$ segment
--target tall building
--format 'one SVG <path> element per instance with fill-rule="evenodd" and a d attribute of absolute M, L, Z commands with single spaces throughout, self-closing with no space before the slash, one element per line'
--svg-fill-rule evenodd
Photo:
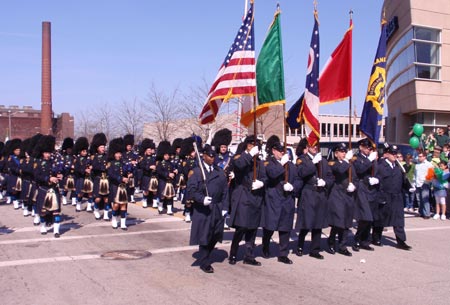
<path fill-rule="evenodd" d="M 384 6 L 385 18 L 388 22 L 387 31 L 387 76 L 386 95 L 389 114 L 386 124 L 386 141 L 400 143 L 408 143 L 409 137 L 408 133 L 415 123 L 423 124 L 426 133 L 432 132 L 438 127 L 445 127 L 450 124 L 450 2 L 446 0 L 384 0 Z"/>

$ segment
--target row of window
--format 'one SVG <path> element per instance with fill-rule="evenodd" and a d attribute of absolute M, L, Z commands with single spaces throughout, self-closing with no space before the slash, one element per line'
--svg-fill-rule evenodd
<path fill-rule="evenodd" d="M 440 80 L 440 74 L 441 64 L 440 55 L 441 43 L 440 39 L 441 31 L 437 29 L 414 26 L 405 33 L 397 42 L 392 49 L 388 57 L 387 67 L 387 93 L 388 95 L 404 84 L 414 79 L 421 79 Z"/>

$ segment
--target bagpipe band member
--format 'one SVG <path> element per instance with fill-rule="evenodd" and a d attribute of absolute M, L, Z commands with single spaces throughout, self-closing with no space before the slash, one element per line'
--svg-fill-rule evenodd
<path fill-rule="evenodd" d="M 91 159 L 89 157 L 88 153 L 89 143 L 87 137 L 79 137 L 76 141 L 74 147 L 74 154 L 76 158 L 74 162 L 74 171 L 76 191 L 76 212 L 80 212 L 82 208 L 83 197 L 87 197 L 87 205 L 86 212 L 93 212 L 93 183 L 91 175 L 92 171 Z"/>
<path fill-rule="evenodd" d="M 111 207 L 108 200 L 109 192 L 109 182 L 107 176 L 107 157 L 105 152 L 105 148 L 107 141 L 105 134 L 99 133 L 95 134 L 92 140 L 90 149 L 92 170 L 93 177 L 94 181 L 93 186 L 94 208 L 94 215 L 97 220 L 101 220 L 100 210 L 104 208 L 103 219 L 107 221 L 109 220 L 109 211 Z"/>
<path fill-rule="evenodd" d="M 149 202 L 152 203 L 155 198 L 155 195 L 157 191 L 156 165 L 156 159 L 154 155 L 155 149 L 155 143 L 150 139 L 147 138 L 142 141 L 140 148 L 140 153 L 141 157 L 139 163 L 139 167 L 142 171 L 141 187 L 143 194 L 142 204 L 143 208 L 147 208 Z M 156 180 L 156 186 L 151 184 Z"/>

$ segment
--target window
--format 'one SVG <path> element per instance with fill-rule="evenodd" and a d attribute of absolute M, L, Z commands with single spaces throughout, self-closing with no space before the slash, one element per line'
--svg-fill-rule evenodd
<path fill-rule="evenodd" d="M 440 71 L 441 67 L 440 56 L 440 51 L 441 47 L 440 36 L 441 31 L 437 29 L 413 26 L 403 37 L 401 37 L 393 47 L 388 57 L 387 67 L 387 94 L 389 94 L 401 86 L 414 79 L 419 79 L 440 80 Z"/>

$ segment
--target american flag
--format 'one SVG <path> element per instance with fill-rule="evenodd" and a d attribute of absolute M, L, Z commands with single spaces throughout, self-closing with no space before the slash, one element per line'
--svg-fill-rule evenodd
<path fill-rule="evenodd" d="M 200 124 L 207 124 L 214 121 L 218 113 L 220 107 L 222 103 L 227 101 L 232 98 L 244 96 L 256 96 L 256 72 L 255 59 L 254 36 L 254 30 L 253 5 L 252 1 L 247 13 L 232 45 L 223 63 L 220 68 L 215 80 L 209 92 L 205 104 L 199 116 Z"/>
<path fill-rule="evenodd" d="M 305 127 L 307 139 L 310 145 L 316 145 L 320 137 L 318 115 L 319 117 L 319 106 L 320 102 L 319 95 L 319 53 L 320 49 L 319 38 L 318 15 L 316 10 L 314 13 L 315 21 L 311 41 L 308 62 L 306 82 L 303 105 L 303 118 L 306 124 Z"/>

